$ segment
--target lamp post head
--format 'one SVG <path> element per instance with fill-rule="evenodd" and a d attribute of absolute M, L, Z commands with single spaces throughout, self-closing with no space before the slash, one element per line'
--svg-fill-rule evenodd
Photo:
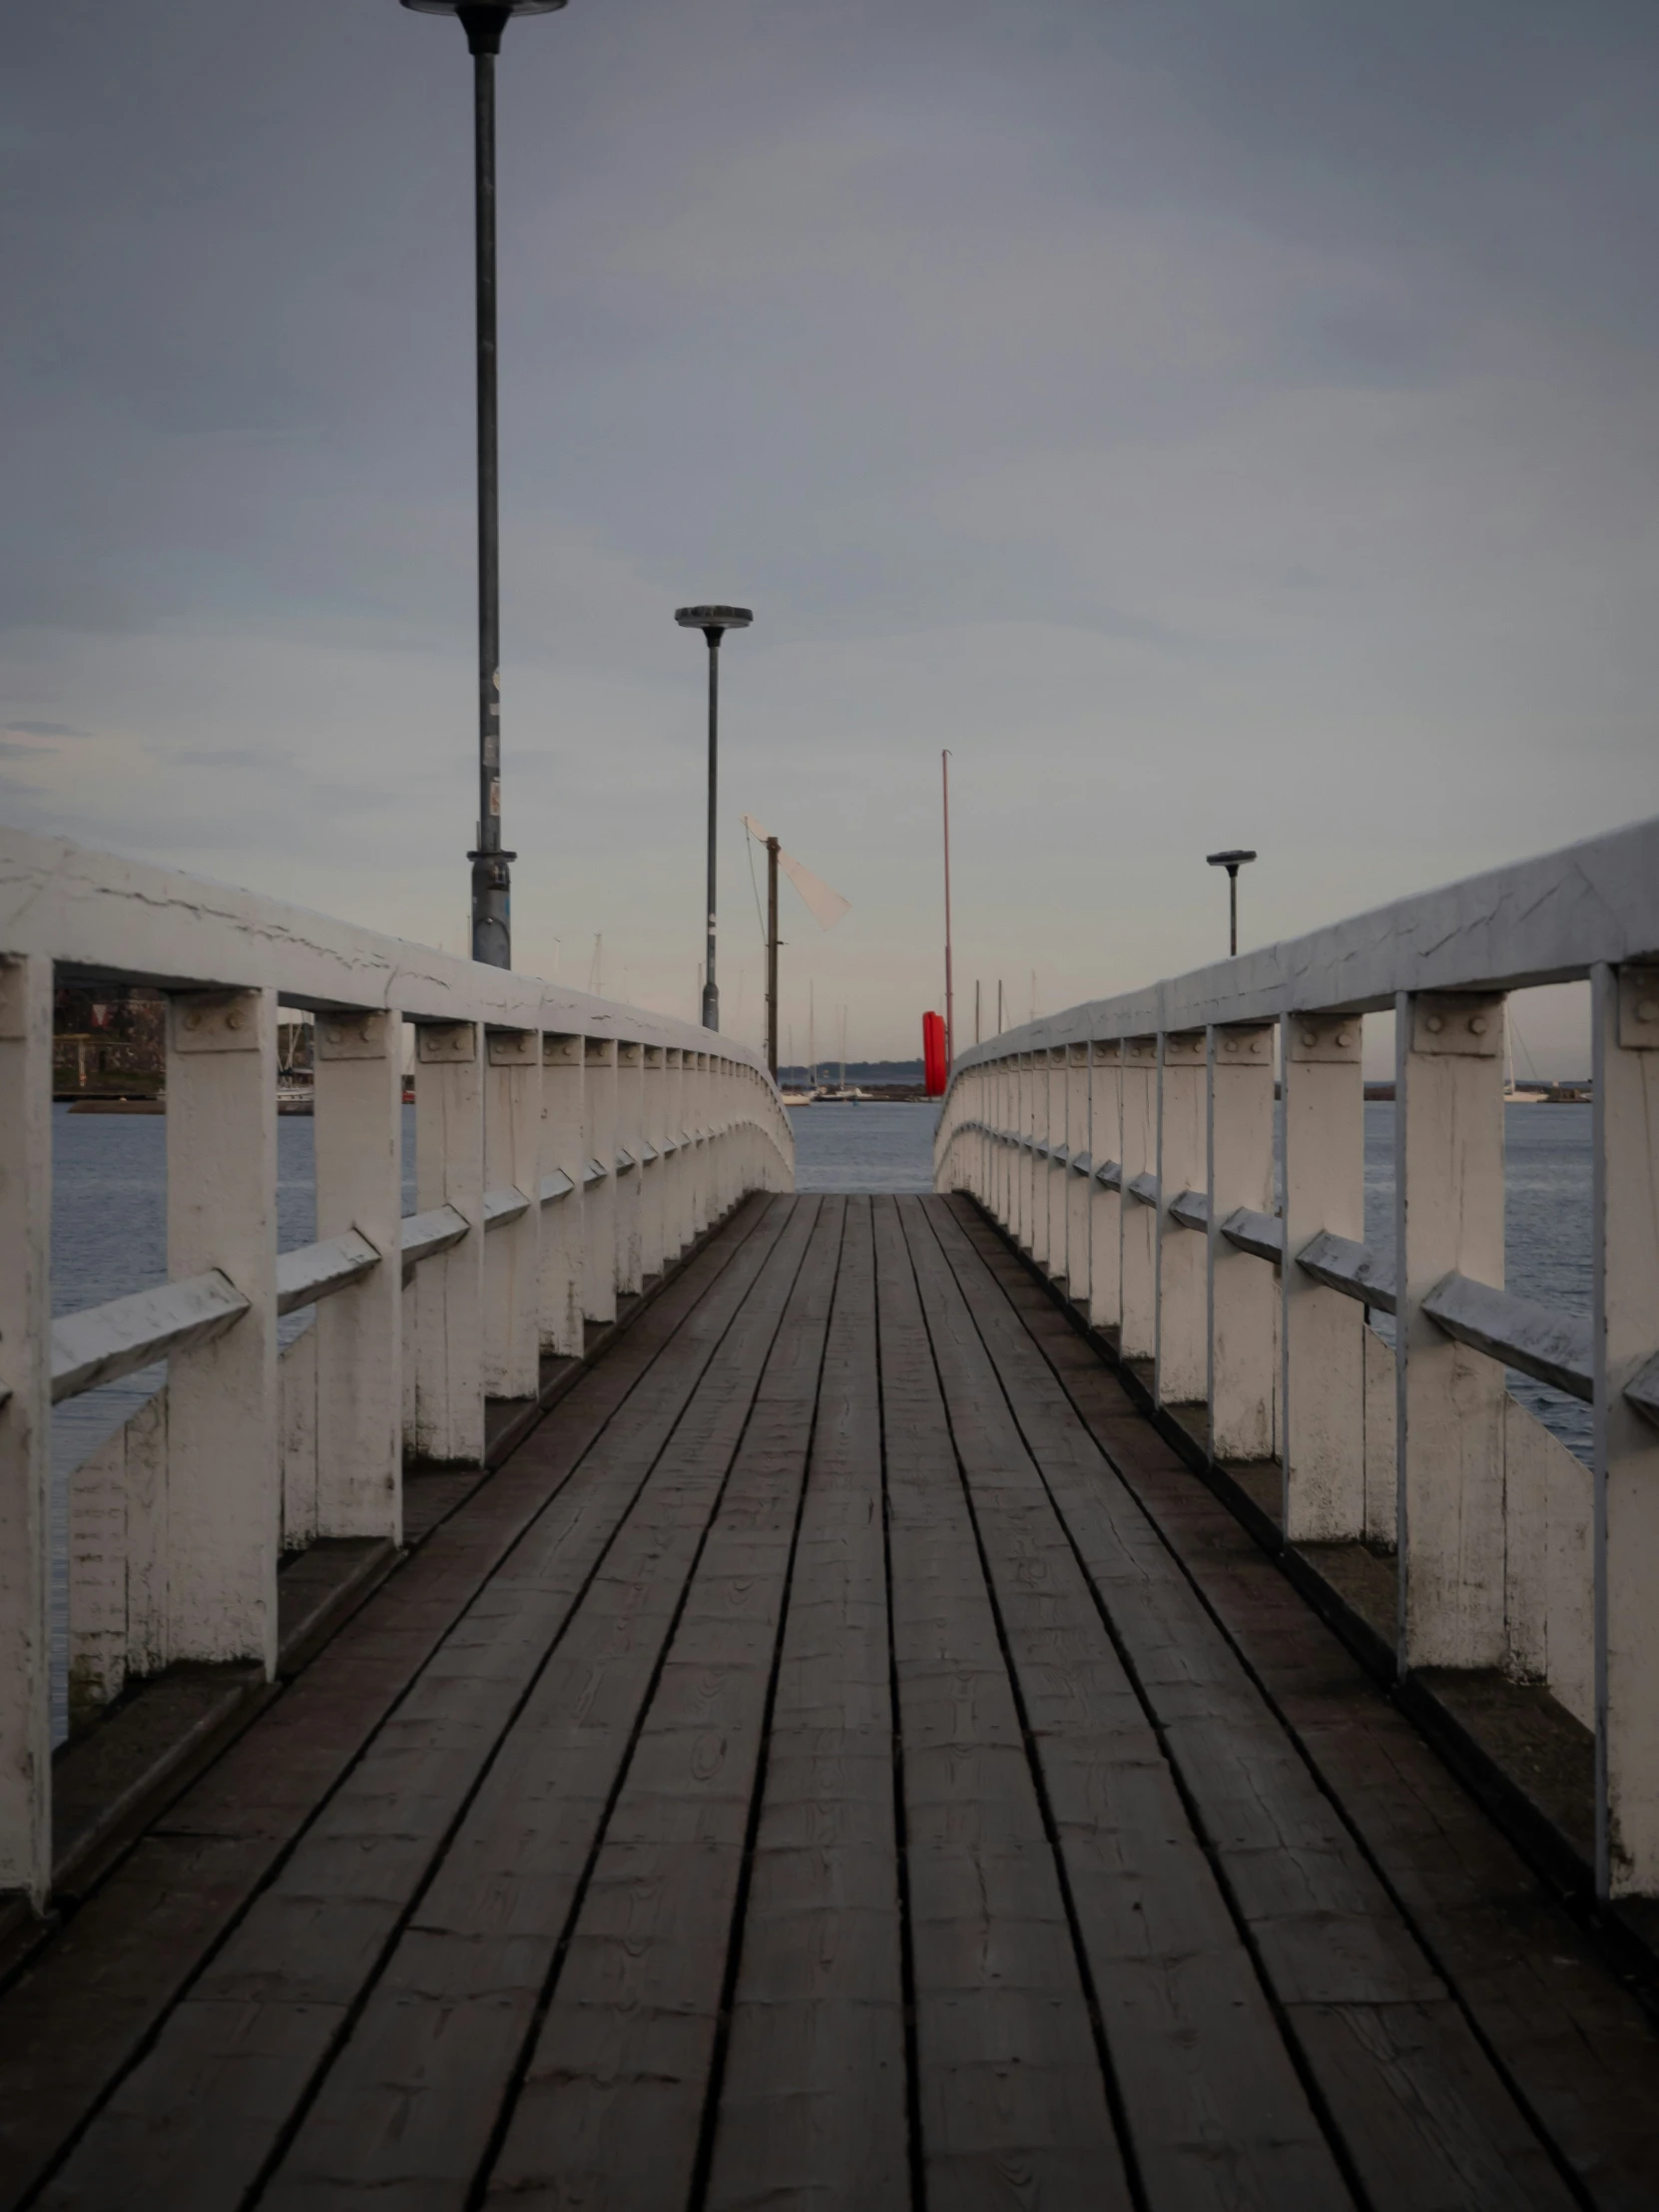
<path fill-rule="evenodd" d="M 735 606 L 708 605 L 679 608 L 676 612 L 676 621 L 681 627 L 702 629 L 711 649 L 717 649 L 725 629 L 748 627 L 753 619 L 752 610 Z"/>
<path fill-rule="evenodd" d="M 466 34 L 470 52 L 477 54 L 496 54 L 499 50 L 501 35 L 509 18 L 553 12 L 563 8 L 567 0 L 402 0 L 403 6 L 416 12 L 458 16 Z"/>
<path fill-rule="evenodd" d="M 1235 876 L 1240 865 L 1253 861 L 1259 856 L 1255 850 L 1239 848 L 1216 851 L 1207 856 L 1207 864 L 1226 867 L 1230 876 Z"/>

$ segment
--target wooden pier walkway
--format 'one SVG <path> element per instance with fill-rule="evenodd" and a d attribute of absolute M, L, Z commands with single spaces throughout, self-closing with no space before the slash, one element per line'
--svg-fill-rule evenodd
<path fill-rule="evenodd" d="M 0 2202 L 149 2212 L 670 2208 L 1493 2208 L 1659 2205 L 1659 2040 L 1643 2007 L 1268 1558 L 1133 1409 L 1111 1374 L 966 1199 L 754 1198 L 707 1243 L 496 1474 L 473 1490 L 87 1899 L 0 1998 Z"/>

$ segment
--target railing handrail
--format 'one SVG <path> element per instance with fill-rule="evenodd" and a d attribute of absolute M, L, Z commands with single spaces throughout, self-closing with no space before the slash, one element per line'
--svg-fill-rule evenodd
<path fill-rule="evenodd" d="M 1115 996 L 1083 1002 L 959 1052 L 951 1077 L 1021 1052 L 1203 1029 L 1211 1024 L 1270 1020 L 1289 1013 L 1384 1011 L 1400 991 L 1510 990 L 1583 977 L 1595 965 L 1659 957 L 1659 818 L 1421 892 L 1308 933 Z"/>
<path fill-rule="evenodd" d="M 771 1084 L 763 1054 L 731 1037 L 645 1009 L 574 990 L 532 975 L 492 967 L 256 893 L 0 824 L 0 954 L 51 956 L 65 981 L 82 975 L 164 988 L 276 988 L 282 1004 L 324 1015 L 330 1011 L 390 1011 L 416 1022 L 478 1021 L 491 1028 L 589 1036 L 705 1053 L 748 1066 Z"/>
<path fill-rule="evenodd" d="M 1405 898 L 1286 942 L 1023 1025 L 964 1052 L 952 1070 L 934 1139 L 937 1187 L 971 1191 L 1096 1330 L 1172 1432 L 1217 1470 L 1253 1463 L 1247 1495 L 1259 1511 L 1266 1464 L 1277 1462 L 1278 1541 L 1291 1546 L 1362 1543 L 1395 1554 L 1392 1632 L 1399 1669 L 1485 1668 L 1548 1684 L 1574 1718 L 1598 1733 L 1595 1884 L 1602 1895 L 1659 1895 L 1659 1618 L 1650 1601 L 1659 1519 L 1659 1236 L 1650 1195 L 1659 1183 L 1659 819 Z M 1583 979 L 1590 1064 L 1588 1315 L 1519 1296 L 1505 1284 L 1505 1024 L 1512 991 Z M 1378 1011 L 1393 1017 L 1393 1252 L 1367 1243 L 1365 1022 Z M 1586 1470 L 1505 1382 L 1511 1369 L 1592 1407 Z"/>
<path fill-rule="evenodd" d="M 8 1556 L 0 1623 L 0 1887 L 44 1900 L 51 1876 L 51 1608 L 58 1583 L 49 1455 L 51 1405 L 167 1361 L 166 1391 L 97 1447 L 70 1478 L 65 1591 L 72 1717 L 89 1723 L 139 1676 L 179 1663 L 276 1666 L 280 1557 L 321 1538 L 401 1542 L 405 1467 L 418 1462 L 482 1467 L 507 1434 L 488 1408 L 508 1403 L 521 1424 L 545 1398 L 549 1361 L 574 1362 L 750 1195 L 793 1186 L 794 1132 L 761 1053 L 701 1026 L 458 957 L 246 891 L 0 826 L 0 1515 Z M 50 1287 L 55 984 L 149 985 L 166 999 L 167 1282 L 52 1322 Z M 277 1252 L 279 1012 L 286 1005 L 314 1015 L 315 1242 Z M 407 1030 L 413 1029 L 415 1214 L 403 1213 Z M 310 1327 L 278 1332 L 281 1317 L 316 1308 Z"/>

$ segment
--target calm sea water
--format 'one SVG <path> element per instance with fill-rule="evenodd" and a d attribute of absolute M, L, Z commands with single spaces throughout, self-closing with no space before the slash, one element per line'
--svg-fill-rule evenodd
<path fill-rule="evenodd" d="M 1591 1107 L 1587 1104 L 1534 1104 L 1505 1106 L 1505 1283 L 1514 1294 L 1587 1318 L 1591 1308 Z M 1368 1243 L 1391 1262 L 1393 1251 L 1393 1166 L 1394 1108 L 1391 1102 L 1366 1106 L 1366 1218 Z M 1592 1448 L 1591 1407 L 1527 1377 L 1509 1371 L 1508 1388 L 1587 1464 Z M 1376 1316 L 1377 1325 L 1392 1340 L 1389 1317 Z"/>
<path fill-rule="evenodd" d="M 797 1145 L 797 1189 L 804 1192 L 918 1192 L 932 1189 L 932 1145 L 939 1112 L 937 1103 L 870 1103 L 864 1104 L 821 1104 L 789 1110 Z"/>

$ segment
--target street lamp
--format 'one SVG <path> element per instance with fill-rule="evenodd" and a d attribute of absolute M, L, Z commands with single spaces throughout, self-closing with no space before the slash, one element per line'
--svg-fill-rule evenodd
<path fill-rule="evenodd" d="M 721 638 L 727 629 L 746 627 L 753 621 L 752 610 L 728 606 L 696 606 L 677 609 L 675 619 L 680 626 L 703 631 L 709 648 L 708 706 L 707 930 L 707 948 L 702 1014 L 703 1025 L 710 1030 L 719 1030 L 719 995 L 716 977 L 717 839 L 718 675 Z"/>
<path fill-rule="evenodd" d="M 1236 956 L 1238 948 L 1238 900 L 1237 887 L 1239 870 L 1242 865 L 1253 861 L 1259 856 L 1255 850 L 1236 848 L 1207 854 L 1207 864 L 1226 867 L 1230 885 L 1230 956 Z"/>
<path fill-rule="evenodd" d="M 467 854 L 471 865 L 472 947 L 474 960 L 504 968 L 510 966 L 510 863 L 516 856 L 501 844 L 499 629 L 495 184 L 495 60 L 505 25 L 511 17 L 556 12 L 567 0 L 401 0 L 411 11 L 458 16 L 474 63 L 479 702 L 479 811 L 476 848 Z"/>

